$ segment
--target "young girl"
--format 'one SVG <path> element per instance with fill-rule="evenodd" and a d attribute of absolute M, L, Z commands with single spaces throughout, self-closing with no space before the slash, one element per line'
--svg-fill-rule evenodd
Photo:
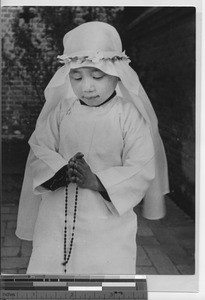
<path fill-rule="evenodd" d="M 45 90 L 46 102 L 37 121 L 36 128 L 29 141 L 31 150 L 28 158 L 20 202 L 16 234 L 20 238 L 33 241 L 33 249 L 27 272 L 29 274 L 67 274 L 71 275 L 88 274 L 135 274 L 137 247 L 136 249 L 137 216 L 132 209 L 144 198 L 144 215 L 149 219 L 161 218 L 165 214 L 163 195 L 168 192 L 167 167 L 164 149 L 158 131 L 157 120 L 150 102 L 138 79 L 137 75 L 129 65 L 129 59 L 122 50 L 121 40 L 115 28 L 103 22 L 90 22 L 81 25 L 67 33 L 64 38 L 64 54 L 58 57 L 64 65 L 56 73 Z"/>

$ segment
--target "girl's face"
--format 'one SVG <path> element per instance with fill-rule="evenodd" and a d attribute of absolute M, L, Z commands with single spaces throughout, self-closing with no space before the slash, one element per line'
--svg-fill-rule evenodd
<path fill-rule="evenodd" d="M 107 74 L 96 68 L 92 67 L 83 67 L 75 69 L 71 69 L 70 74 L 70 79 L 71 85 L 76 96 L 90 106 L 95 106 L 99 105 L 109 98 L 114 91 L 116 87 L 118 81 L 118 77 L 112 76 Z"/>

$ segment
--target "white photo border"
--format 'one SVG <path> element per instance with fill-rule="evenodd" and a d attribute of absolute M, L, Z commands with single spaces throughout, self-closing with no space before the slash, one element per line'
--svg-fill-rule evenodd
<path fill-rule="evenodd" d="M 205 78 L 204 57 L 203 53 L 205 53 L 204 41 L 202 37 L 205 31 L 204 18 L 204 8 L 202 0 L 140 0 L 111 0 L 113 1 L 105 0 L 101 1 L 93 0 L 66 0 L 55 1 L 53 0 L 32 0 L 28 1 L 22 0 L 1 0 L 1 6 L 79 6 L 144 6 L 192 6 L 196 8 L 196 192 L 196 230 L 195 234 L 196 238 L 196 253 L 195 257 L 196 261 L 196 270 L 194 275 L 148 275 L 147 280 L 149 295 L 149 300 L 172 299 L 184 299 L 188 300 L 197 299 L 201 300 L 205 294 L 205 289 L 204 285 L 205 279 L 205 235 L 203 231 L 205 227 L 204 215 L 205 211 L 205 202 L 203 201 L 205 194 L 205 185 L 203 181 L 205 177 L 205 159 L 204 155 L 205 151 L 205 120 L 204 122 L 205 106 L 204 101 L 200 100 L 205 98 L 205 94 L 202 82 Z"/>

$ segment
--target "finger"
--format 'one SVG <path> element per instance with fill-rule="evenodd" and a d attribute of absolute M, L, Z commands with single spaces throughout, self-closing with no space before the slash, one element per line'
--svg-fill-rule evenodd
<path fill-rule="evenodd" d="M 84 157 L 84 154 L 80 152 L 76 153 L 74 157 L 77 159 L 80 159 Z"/>
<path fill-rule="evenodd" d="M 80 173 L 85 176 L 85 172 L 86 174 L 85 169 L 82 164 L 78 163 L 76 163 L 75 166 L 75 170 L 76 170 Z"/>
<path fill-rule="evenodd" d="M 78 178 L 76 178 L 76 183 L 79 187 L 83 187 L 84 182 L 82 181 Z"/>
<path fill-rule="evenodd" d="M 76 162 L 80 164 L 82 168 L 83 167 L 85 168 L 89 167 L 89 166 L 85 160 L 84 158 L 77 160 Z"/>
<path fill-rule="evenodd" d="M 89 173 L 90 171 L 91 173 L 91 170 L 89 166 L 86 162 L 84 163 L 78 161 L 77 163 L 76 161 L 76 165 L 75 168 L 79 170 L 79 172 L 86 174 L 85 175 Z"/>
<path fill-rule="evenodd" d="M 83 164 L 79 161 L 75 161 L 77 162 L 72 162 L 70 167 L 73 169 L 78 169 L 80 172 L 80 168 L 83 170 L 85 170 L 85 168 Z"/>
<path fill-rule="evenodd" d="M 72 183 L 76 183 L 76 176 L 72 176 L 70 179 L 70 180 Z"/>
<path fill-rule="evenodd" d="M 69 162 L 69 167 L 74 167 L 75 166 L 75 162 L 76 161 L 72 160 L 70 161 Z"/>
<path fill-rule="evenodd" d="M 81 172 L 77 172 L 79 171 L 75 169 L 74 172 L 75 177 L 81 180 L 82 181 L 84 181 L 84 177 L 83 174 L 79 173 Z"/>
<path fill-rule="evenodd" d="M 73 166 L 75 162 L 76 161 L 71 160 L 68 162 L 68 168 L 73 167 Z"/>
<path fill-rule="evenodd" d="M 78 161 L 85 161 L 84 156 L 85 155 L 78 155 L 74 158 Z"/>
<path fill-rule="evenodd" d="M 71 167 L 68 171 L 68 177 L 71 182 L 75 182 L 75 180 L 74 169 L 72 168 Z"/>
<path fill-rule="evenodd" d="M 71 167 L 71 168 L 68 169 L 68 175 L 72 176 L 74 170 L 75 169 Z"/>
<path fill-rule="evenodd" d="M 81 158 L 81 157 L 85 156 L 80 152 L 76 153 L 73 157 L 72 156 L 68 162 L 68 164 L 71 162 L 75 162 L 77 157 Z"/>

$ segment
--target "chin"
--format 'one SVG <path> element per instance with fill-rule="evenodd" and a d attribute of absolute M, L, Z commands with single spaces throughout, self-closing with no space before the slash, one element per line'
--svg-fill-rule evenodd
<path fill-rule="evenodd" d="M 84 99 L 82 100 L 89 106 L 97 106 L 104 102 L 104 100 L 98 100 L 100 99 L 95 100 L 97 99 L 93 100 L 95 99 L 91 100 L 92 99 L 88 100 Z"/>

